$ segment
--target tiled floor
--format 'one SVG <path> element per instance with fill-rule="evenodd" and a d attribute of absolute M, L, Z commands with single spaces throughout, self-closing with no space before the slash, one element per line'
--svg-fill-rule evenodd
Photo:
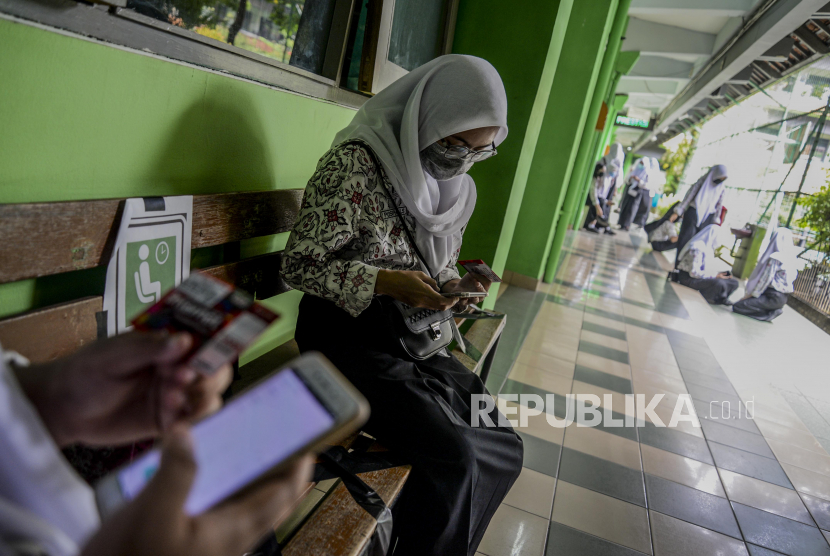
<path fill-rule="evenodd" d="M 640 235 L 599 236 L 572 232 L 555 282 L 538 293 L 510 287 L 499 297 L 497 308 L 508 313 L 508 328 L 487 387 L 508 407 L 516 411 L 521 394 L 555 395 L 543 413 L 527 417 L 527 426 L 517 427 L 525 442 L 525 469 L 494 518 L 478 551 L 483 556 L 592 556 L 821 555 L 830 556 L 830 385 L 826 378 L 830 338 L 789 308 L 773 324 L 759 323 L 705 303 L 698 293 L 664 280 L 672 262 L 651 251 Z M 564 395 L 594 396 L 602 416 L 601 424 L 591 427 L 592 413 L 571 412 Z M 636 412 L 631 395 L 642 395 L 647 403 L 660 394 L 651 414 Z M 677 404 L 689 419 L 667 427 Z"/>

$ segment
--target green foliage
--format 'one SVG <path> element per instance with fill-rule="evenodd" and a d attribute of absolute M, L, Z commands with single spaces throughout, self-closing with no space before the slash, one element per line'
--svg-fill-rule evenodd
<path fill-rule="evenodd" d="M 297 31 L 304 0 L 274 0 L 274 7 L 269 17 L 276 27 L 280 29 L 281 34 L 288 37 L 294 37 Z"/>
<path fill-rule="evenodd" d="M 798 203 L 806 208 L 806 212 L 803 217 L 798 221 L 800 225 L 811 229 L 815 234 L 814 242 L 816 247 L 826 255 L 830 256 L 830 186 L 826 185 L 815 195 L 800 197 Z"/>
<path fill-rule="evenodd" d="M 666 196 L 673 195 L 677 193 L 687 160 L 691 152 L 692 146 L 696 140 L 699 133 L 697 129 L 692 129 L 691 133 L 682 141 L 674 151 L 666 151 L 660 161 L 661 168 L 665 169 L 666 181 L 664 188 L 664 193 Z"/>

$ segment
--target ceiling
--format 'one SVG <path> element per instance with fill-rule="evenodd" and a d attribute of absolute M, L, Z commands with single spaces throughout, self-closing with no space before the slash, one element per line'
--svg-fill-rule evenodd
<path fill-rule="evenodd" d="M 632 0 L 629 11 L 630 21 L 622 46 L 622 51 L 641 51 L 641 57 L 630 73 L 622 78 L 617 93 L 630 95 L 627 105 L 649 109 L 657 116 L 685 86 L 689 80 L 742 25 L 745 17 L 763 0 Z"/>
<path fill-rule="evenodd" d="M 762 85 L 827 52 L 826 43 L 830 42 L 830 20 L 821 20 L 825 16 L 830 17 L 830 4 L 823 6 L 828 0 L 632 0 L 629 12 L 630 19 L 621 50 L 640 52 L 640 58 L 631 71 L 621 79 L 617 93 L 628 95 L 627 107 L 632 106 L 649 110 L 656 118 L 656 133 L 627 128 L 617 128 L 617 139 L 625 145 L 639 148 L 650 142 L 661 142 L 711 114 L 715 110 L 729 105 L 727 98 L 739 98 L 754 91 L 754 85 Z"/>

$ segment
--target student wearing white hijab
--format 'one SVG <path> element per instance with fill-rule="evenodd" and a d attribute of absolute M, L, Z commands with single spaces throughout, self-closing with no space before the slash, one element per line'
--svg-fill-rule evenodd
<path fill-rule="evenodd" d="M 682 215 L 683 220 L 679 234 L 678 249 L 682 249 L 690 239 L 710 224 L 720 224 L 720 217 L 725 187 L 724 183 L 727 178 L 727 169 L 725 165 L 716 165 L 700 178 L 689 190 L 682 201 L 674 210 L 670 221 L 674 222 Z"/>
<path fill-rule="evenodd" d="M 483 382 L 447 351 L 419 361 L 402 350 L 400 338 L 393 333 L 383 307 L 389 297 L 415 307 L 442 311 L 455 303 L 435 290 L 485 292 L 491 284 L 483 277 L 468 273 L 461 279 L 455 268 L 463 232 L 476 204 L 476 185 L 467 172 L 473 164 L 494 155 L 507 134 L 507 98 L 497 69 L 484 60 L 470 56 L 444 55 L 409 73 L 367 101 L 321 159 L 305 191 L 303 205 L 284 252 L 281 274 L 291 286 L 303 292 L 295 336 L 301 351 L 316 350 L 326 355 L 369 400 L 373 413 L 364 429 L 413 464 L 411 475 L 393 510 L 395 555 L 474 555 L 490 520 L 521 470 L 523 454 L 521 438 L 508 426 L 500 426 L 498 409 L 489 410 L 478 428 L 471 426 L 473 395 L 489 396 Z"/>
<path fill-rule="evenodd" d="M 193 346 L 188 334 L 167 337 L 151 334 L 131 333 L 91 344 L 74 354 L 55 361 L 30 366 L 24 358 L 0 348 L 0 553 L 4 556 L 155 556 L 165 554 L 197 554 L 205 556 L 240 555 L 254 546 L 279 518 L 285 518 L 307 486 L 313 460 L 304 457 L 284 473 L 260 483 L 233 499 L 197 516 L 186 516 L 184 506 L 197 470 L 186 425 L 220 408 L 221 395 L 231 381 L 230 365 L 207 377 L 200 377 L 180 364 Z M 163 434 L 162 462 L 155 477 L 135 500 L 102 524 L 97 509 L 93 490 L 83 481 L 64 458 L 59 449 L 78 443 L 90 446 L 124 445 Z"/>
<path fill-rule="evenodd" d="M 635 162 L 626 180 L 626 187 L 623 194 L 618 222 L 620 229 L 628 232 L 638 212 L 642 199 L 648 190 L 648 185 L 650 165 L 648 157 L 643 157 Z"/>
<path fill-rule="evenodd" d="M 757 264 L 746 284 L 746 296 L 732 307 L 734 312 L 762 321 L 771 321 L 783 313 L 783 308 L 787 301 L 788 294 L 793 293 L 793 284 L 797 276 L 798 268 L 797 256 L 791 231 L 786 228 L 777 228 L 773 234 L 769 244 Z"/>
<path fill-rule="evenodd" d="M 601 158 L 595 166 L 593 177 L 586 204 L 589 208 L 584 227 L 588 232 L 600 233 L 599 227 L 606 233 L 612 235 L 616 234 L 609 227 L 608 220 L 613 200 L 616 194 L 616 190 L 624 159 L 622 144 L 616 143 L 611 146 L 608 154 Z"/>
<path fill-rule="evenodd" d="M 648 168 L 648 178 L 643 187 L 642 195 L 633 222 L 635 224 L 642 228 L 645 226 L 652 206 L 652 202 L 655 194 L 658 190 L 662 178 L 659 161 L 653 157 L 648 157 L 646 164 Z"/>
<path fill-rule="evenodd" d="M 676 281 L 683 285 L 699 291 L 709 304 L 716 304 L 731 305 L 728 298 L 739 286 L 739 282 L 728 273 L 720 272 L 714 269 L 715 255 L 714 251 L 717 243 L 719 227 L 715 225 L 709 225 L 696 235 L 681 249 L 677 258 L 677 268 Z"/>

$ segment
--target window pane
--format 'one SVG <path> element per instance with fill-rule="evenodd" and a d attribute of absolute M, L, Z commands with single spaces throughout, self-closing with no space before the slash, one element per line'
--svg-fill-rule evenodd
<path fill-rule="evenodd" d="M 443 38 L 443 26 L 445 7 L 444 0 L 396 0 L 389 49 L 388 60 L 405 69 L 411 71 L 437 57 L 440 53 L 440 49 Z"/>
<path fill-rule="evenodd" d="M 335 0 L 240 0 L 216 0 L 128 0 L 127 7 L 139 13 L 195 32 L 207 37 L 237 46 L 249 51 L 320 74 L 330 31 Z"/>

